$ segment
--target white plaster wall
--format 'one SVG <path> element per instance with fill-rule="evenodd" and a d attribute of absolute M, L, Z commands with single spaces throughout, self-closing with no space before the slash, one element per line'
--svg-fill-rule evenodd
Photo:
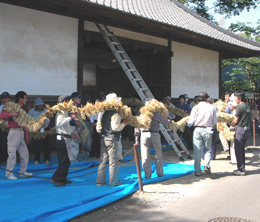
<path fill-rule="evenodd" d="M 172 50 L 174 54 L 174 57 L 172 57 L 171 80 L 171 97 L 177 98 L 182 94 L 188 94 L 189 98 L 192 98 L 196 95 L 201 91 L 207 91 L 211 98 L 217 99 L 219 94 L 219 56 L 218 52 L 213 51 L 200 48 L 179 43 L 175 42 L 172 42 Z"/>
<path fill-rule="evenodd" d="M 70 94 L 77 89 L 77 62 L 78 28 L 78 20 L 53 14 L 0 3 L 0 92 L 7 91 L 13 95 L 20 90 L 26 91 L 27 94 L 40 95 L 53 95 Z"/>

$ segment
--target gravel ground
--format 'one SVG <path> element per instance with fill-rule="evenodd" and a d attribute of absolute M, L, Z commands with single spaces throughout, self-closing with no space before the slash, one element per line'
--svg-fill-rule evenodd
<path fill-rule="evenodd" d="M 171 207 L 179 201 L 186 200 L 185 198 L 195 197 L 201 194 L 206 187 L 217 186 L 217 181 L 224 183 L 227 178 L 233 178 L 230 173 L 237 167 L 230 164 L 230 160 L 227 159 L 227 154 L 221 154 L 220 152 L 222 148 L 221 144 L 217 144 L 217 160 L 211 161 L 212 173 L 211 175 L 203 175 L 199 177 L 192 175 L 182 177 L 168 180 L 157 183 L 144 186 L 144 192 L 137 192 L 111 204 L 95 210 L 76 218 L 70 221 L 78 222 L 85 221 L 143 221 L 149 221 L 159 221 L 186 221 L 184 220 L 172 220 Z M 253 167 L 260 167 L 259 161 L 260 151 L 260 146 L 251 146 L 252 142 L 252 138 L 249 138 L 247 142 L 247 147 L 246 158 L 248 169 L 256 169 Z M 169 162 L 176 163 L 180 161 L 173 149 L 163 151 L 164 162 Z M 128 150 L 132 148 L 134 142 L 126 141 L 122 142 L 124 148 Z M 185 160 L 185 164 L 193 164 L 193 160 Z M 260 144 L 260 139 L 257 137 L 257 144 Z M 189 221 L 201 221 L 199 220 L 186 220 Z M 193 152 L 189 153 L 193 156 Z"/>

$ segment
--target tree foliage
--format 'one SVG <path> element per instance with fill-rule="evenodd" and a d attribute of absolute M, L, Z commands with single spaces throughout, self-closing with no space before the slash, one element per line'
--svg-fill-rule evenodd
<path fill-rule="evenodd" d="M 222 60 L 222 69 L 227 67 L 232 64 L 236 64 L 241 66 L 243 68 L 237 68 L 233 70 L 234 72 L 230 75 L 232 76 L 232 80 L 226 81 L 223 83 L 223 91 L 229 88 L 232 90 L 241 89 L 245 91 L 252 92 L 256 95 L 260 95 L 260 57 L 249 57 L 251 58 L 228 59 Z M 239 34 L 252 40 L 254 40 L 260 42 L 260 21 L 259 19 L 257 23 L 259 25 L 255 28 L 250 26 L 249 27 L 250 23 L 241 23 L 239 22 L 235 24 L 231 24 L 229 28 L 232 31 L 236 33 L 238 32 Z M 249 80 L 242 81 L 237 78 L 237 74 L 242 74 L 247 76 Z"/>
<path fill-rule="evenodd" d="M 231 75 L 231 80 L 226 81 L 222 83 L 222 90 L 221 94 L 224 94 L 225 91 L 236 91 L 237 89 L 241 89 L 245 91 L 252 92 L 256 93 L 256 95 L 260 95 L 260 58 L 254 57 L 250 58 L 230 59 L 225 59 L 221 61 L 222 70 L 233 64 L 235 64 L 243 68 L 237 68 L 233 69 L 233 73 L 229 75 Z M 238 15 L 245 10 L 250 11 L 250 9 L 254 9 L 260 4 L 260 0 L 241 0 L 237 1 L 233 0 L 216 0 L 213 4 L 214 13 L 225 15 L 225 18 Z M 239 22 L 235 24 L 230 24 L 229 30 L 240 35 L 253 40 L 260 42 L 260 20 L 258 20 L 256 27 L 252 27 L 250 22 Z M 209 13 L 210 8 L 206 4 L 206 0 L 179 0 L 179 1 L 198 14 L 207 19 L 214 22 L 214 16 Z M 246 75 L 247 78 L 238 78 L 238 74 Z"/>
<path fill-rule="evenodd" d="M 246 10 L 248 11 L 257 7 L 257 5 L 259 2 L 259 0 L 241 0 L 237 1 L 233 0 L 217 0 L 213 3 L 214 13 L 215 13 L 223 15 L 228 18 L 234 15 L 239 15 L 242 11 Z M 213 15 L 209 13 L 210 8 L 206 5 L 206 1 L 204 0 L 179 0 L 179 3 L 180 2 L 189 8 L 193 11 L 205 18 L 211 21 L 214 21 L 214 17 Z"/>

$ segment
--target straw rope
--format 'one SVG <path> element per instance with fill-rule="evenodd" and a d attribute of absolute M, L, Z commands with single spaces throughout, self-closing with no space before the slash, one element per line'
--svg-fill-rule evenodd
<path fill-rule="evenodd" d="M 18 123 L 18 125 L 25 128 L 29 130 L 32 138 L 44 138 L 44 136 L 49 135 L 55 134 L 54 128 L 49 131 L 45 131 L 41 136 L 38 130 L 45 127 L 45 120 L 54 117 L 55 113 L 60 112 L 65 112 L 78 113 L 78 120 L 82 126 L 84 126 L 80 141 L 84 143 L 88 137 L 88 130 L 83 121 L 87 115 L 88 116 L 109 110 L 114 110 L 120 114 L 124 120 L 134 127 L 141 128 L 146 128 L 146 129 L 150 127 L 153 115 L 157 112 L 161 113 L 166 117 L 168 117 L 168 113 L 169 111 L 177 115 L 184 117 L 180 121 L 176 122 L 172 122 L 169 127 L 170 129 L 183 131 L 189 119 L 189 116 L 185 117 L 186 113 L 182 110 L 166 105 L 161 102 L 157 101 L 156 99 L 152 99 L 149 104 L 141 107 L 140 111 L 141 115 L 139 116 L 132 116 L 131 108 L 121 102 L 111 101 L 95 102 L 95 104 L 87 103 L 84 107 L 78 108 L 74 106 L 72 100 L 68 102 L 59 103 L 51 107 L 46 104 L 47 111 L 41 116 L 37 118 L 30 117 L 20 106 L 13 102 L 9 102 L 3 107 L 3 111 L 10 112 L 8 113 L 18 112 L 19 116 L 13 119 Z M 227 105 L 225 102 L 219 101 L 215 103 L 220 111 L 217 115 L 218 121 L 222 123 L 221 125 L 218 125 L 218 130 L 225 132 L 226 138 L 230 140 L 234 134 L 234 132 L 227 129 L 223 123 L 231 123 L 234 118 L 234 116 L 223 112 Z M 135 101 L 135 104 L 142 104 L 136 100 L 130 100 L 125 102 L 131 105 L 131 102 Z M 5 130 L 4 125 L 5 120 L 0 120 L 0 127 Z"/>

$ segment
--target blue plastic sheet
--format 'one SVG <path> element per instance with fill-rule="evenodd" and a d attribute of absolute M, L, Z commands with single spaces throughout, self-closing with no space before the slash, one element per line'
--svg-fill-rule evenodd
<path fill-rule="evenodd" d="M 34 166 L 32 160 L 28 166 L 28 172 L 33 172 L 34 176 L 42 178 L 32 178 L 13 180 L 5 180 L 4 171 L 0 169 L 0 221 L 46 221 L 51 222 L 66 221 L 103 206 L 107 205 L 132 193 L 139 189 L 138 184 L 138 179 L 134 162 L 128 162 L 120 163 L 119 178 L 122 182 L 121 186 L 113 187 L 107 186 L 97 187 L 96 182 L 97 170 L 99 161 L 89 161 L 72 163 L 69 172 L 68 178 L 71 178 L 72 184 L 61 187 L 57 187 L 50 183 L 50 179 L 40 179 L 43 178 L 50 178 L 53 174 L 57 167 L 57 160 L 52 156 L 52 166 L 42 164 Z M 193 165 L 182 164 L 164 163 L 164 169 L 165 177 L 156 177 L 155 167 L 153 167 L 153 174 L 151 179 L 147 180 L 143 179 L 144 185 L 182 176 L 193 173 Z M 13 171 L 19 172 L 19 164 Z M 108 168 L 107 170 L 107 182 L 108 180 Z"/>

